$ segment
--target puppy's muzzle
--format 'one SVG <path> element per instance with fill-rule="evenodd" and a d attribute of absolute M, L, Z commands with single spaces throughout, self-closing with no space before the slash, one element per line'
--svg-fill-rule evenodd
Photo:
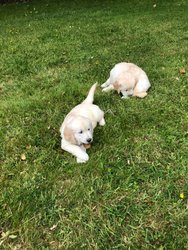
<path fill-rule="evenodd" d="M 88 138 L 87 141 L 87 143 L 91 143 L 92 142 L 92 138 Z"/>

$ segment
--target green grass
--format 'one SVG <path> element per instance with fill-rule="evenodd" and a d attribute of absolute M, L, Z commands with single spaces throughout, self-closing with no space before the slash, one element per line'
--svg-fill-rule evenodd
<path fill-rule="evenodd" d="M 0 190 L 0 249 L 46 249 L 181 249 L 187 249 L 187 198 L 188 194 L 187 177 L 187 109 L 187 74 L 180 74 L 179 69 L 184 67 L 187 71 L 188 40 L 187 25 L 188 2 L 184 0 L 168 1 L 119 1 L 46 1 L 42 0 L 21 4 L 0 5 Z M 94 101 L 105 111 L 106 126 L 95 128 L 93 147 L 88 151 L 91 160 L 85 164 L 77 164 L 73 156 L 61 150 L 59 128 L 69 110 L 84 99 L 91 85 L 95 82 L 103 83 L 107 78 L 112 67 L 119 61 L 127 61 L 136 63 L 146 71 L 152 84 L 149 94 L 145 99 L 130 98 L 122 101 L 116 93 L 104 94 L 98 86 Z M 21 160 L 22 153 L 26 155 L 26 160 Z M 185 198 L 180 198 L 180 193 L 184 193 Z"/>

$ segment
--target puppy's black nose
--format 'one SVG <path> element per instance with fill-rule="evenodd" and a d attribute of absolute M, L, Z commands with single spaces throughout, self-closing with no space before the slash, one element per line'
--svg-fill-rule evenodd
<path fill-rule="evenodd" d="M 90 138 L 86 140 L 88 141 L 87 142 L 89 143 L 93 140 Z"/>

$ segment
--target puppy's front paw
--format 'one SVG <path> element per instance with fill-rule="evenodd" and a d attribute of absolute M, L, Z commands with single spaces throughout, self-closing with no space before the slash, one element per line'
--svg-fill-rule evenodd
<path fill-rule="evenodd" d="M 125 95 L 124 95 L 120 98 L 123 99 L 129 99 L 129 96 Z"/>
<path fill-rule="evenodd" d="M 81 156 L 80 154 L 78 158 L 77 156 L 77 163 L 84 163 L 88 161 L 89 159 L 89 157 L 87 153 L 83 153 Z"/>

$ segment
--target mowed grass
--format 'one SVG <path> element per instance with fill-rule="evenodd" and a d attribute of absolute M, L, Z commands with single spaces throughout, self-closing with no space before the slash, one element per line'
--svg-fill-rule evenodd
<path fill-rule="evenodd" d="M 46 1 L 42 0 L 19 4 L 0 5 L 0 186 L 1 190 L 0 203 L 0 249 L 159 249 L 187 249 L 187 207 L 188 188 L 187 183 L 187 108 L 187 73 L 181 74 L 180 69 L 187 71 L 188 40 L 187 25 L 188 2 L 183 0 L 169 1 L 75 1 Z M 131 98 L 123 101 L 116 93 L 104 94 L 98 86 L 94 101 L 105 111 L 106 126 L 95 129 L 93 146 L 88 152 L 90 159 L 87 164 L 77 164 L 73 156 L 61 150 L 59 128 L 66 114 L 77 104 L 84 99 L 91 85 L 97 81 L 101 84 L 107 79 L 110 70 L 116 63 L 121 61 L 134 62 L 146 71 L 152 84 L 149 94 L 145 99 Z"/>

